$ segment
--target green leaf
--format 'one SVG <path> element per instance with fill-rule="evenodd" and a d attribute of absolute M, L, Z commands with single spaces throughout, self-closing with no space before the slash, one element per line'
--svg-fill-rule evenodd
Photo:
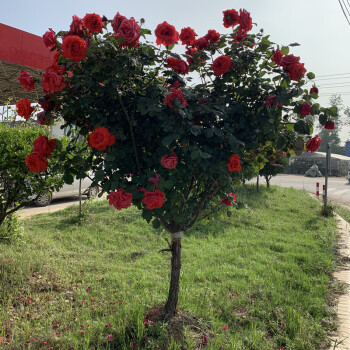
<path fill-rule="evenodd" d="M 310 132 L 310 127 L 305 121 L 301 120 L 298 121 L 298 122 L 294 124 L 294 130 L 297 132 L 301 134 L 307 134 L 307 136 Z"/>
<path fill-rule="evenodd" d="M 149 223 L 151 220 L 153 216 L 152 211 L 147 209 L 143 209 L 142 213 L 142 217 Z"/>
<path fill-rule="evenodd" d="M 304 150 L 304 142 L 302 138 L 298 137 L 294 143 L 293 148 L 293 149 L 295 152 Z"/>
<path fill-rule="evenodd" d="M 206 128 L 205 130 L 204 128 L 204 133 L 206 137 L 210 138 L 213 137 L 213 129 L 211 128 Z"/>
<path fill-rule="evenodd" d="M 310 79 L 310 80 L 315 78 L 315 74 L 312 72 L 308 72 L 307 74 L 307 78 Z"/>
<path fill-rule="evenodd" d="M 102 181 L 105 175 L 104 171 L 100 169 L 101 170 L 99 170 L 95 173 L 94 180 L 95 181 L 97 182 Z"/>
<path fill-rule="evenodd" d="M 287 46 L 295 47 L 296 46 L 300 46 L 300 44 L 295 42 L 290 44 Z"/>
<path fill-rule="evenodd" d="M 56 139 L 55 144 L 55 148 L 60 151 L 62 150 L 62 142 L 58 139 Z"/>
<path fill-rule="evenodd" d="M 207 153 L 200 150 L 198 151 L 200 156 L 200 157 L 204 159 L 208 159 L 212 157 L 211 155 Z"/>
<path fill-rule="evenodd" d="M 65 173 L 63 177 L 63 181 L 67 184 L 72 184 L 74 180 L 74 177 L 69 173 Z"/>
<path fill-rule="evenodd" d="M 154 229 L 158 229 L 160 226 L 160 221 L 156 218 L 152 221 L 152 225 Z"/>
<path fill-rule="evenodd" d="M 283 46 L 281 49 L 282 56 L 283 55 L 288 55 L 289 53 L 289 47 Z"/>
<path fill-rule="evenodd" d="M 170 136 L 166 136 L 162 141 L 162 143 L 165 147 L 166 146 L 170 145 L 173 140 L 173 136 L 172 135 L 168 135 Z"/>
<path fill-rule="evenodd" d="M 202 131 L 202 130 L 201 126 L 197 125 L 193 125 L 190 129 L 191 133 L 195 135 L 195 136 L 199 135 Z"/>
<path fill-rule="evenodd" d="M 214 132 L 217 136 L 221 137 L 225 134 L 224 133 L 221 129 L 215 128 L 214 127 Z"/>
<path fill-rule="evenodd" d="M 333 106 L 329 108 L 329 112 L 331 116 L 336 117 L 338 116 L 338 108 L 335 106 Z"/>
<path fill-rule="evenodd" d="M 320 114 L 319 117 L 319 123 L 324 126 L 326 124 L 327 120 L 327 116 L 324 114 Z"/>

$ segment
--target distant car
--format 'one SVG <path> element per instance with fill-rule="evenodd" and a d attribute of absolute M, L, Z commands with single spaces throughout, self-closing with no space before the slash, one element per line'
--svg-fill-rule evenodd
<path fill-rule="evenodd" d="M 71 185 L 65 184 L 62 187 L 59 191 L 54 191 L 51 193 L 43 193 L 38 196 L 34 203 L 37 206 L 43 207 L 49 205 L 53 199 L 67 197 L 77 195 L 79 195 L 79 184 L 80 180 L 75 179 Z M 81 180 L 81 195 L 86 195 L 89 199 L 97 196 L 99 192 L 98 186 L 91 186 L 92 181 L 87 177 Z"/>

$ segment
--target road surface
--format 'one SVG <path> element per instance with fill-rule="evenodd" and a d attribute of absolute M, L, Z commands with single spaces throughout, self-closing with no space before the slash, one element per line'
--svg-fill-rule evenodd
<path fill-rule="evenodd" d="M 312 178 L 299 175 L 287 175 L 283 174 L 272 178 L 270 182 L 272 185 L 276 185 L 284 187 L 292 187 L 296 189 L 304 189 L 309 192 L 315 194 L 316 192 L 316 182 L 320 182 L 320 195 L 322 199 L 322 187 L 325 181 L 324 177 Z M 330 177 L 328 180 L 328 199 L 332 202 L 346 206 L 350 208 L 350 183 L 344 178 Z M 25 208 L 19 212 L 19 216 L 23 218 L 42 213 L 51 213 L 65 208 L 72 205 L 79 205 L 79 197 L 77 196 L 70 197 L 53 200 L 49 206 L 41 207 L 30 206 Z M 264 178 L 260 177 L 260 183 L 265 184 Z M 106 200 L 106 194 L 101 198 Z M 82 201 L 86 200 L 85 195 Z"/>
<path fill-rule="evenodd" d="M 54 199 L 48 206 L 44 207 L 38 207 L 33 205 L 29 206 L 26 207 L 18 212 L 19 217 L 24 218 L 32 216 L 37 214 L 44 213 L 50 213 L 58 211 L 70 206 L 74 205 L 78 206 L 79 204 L 79 196 L 72 196 L 70 197 Z M 97 198 L 93 200 L 106 200 L 106 196 L 105 193 L 101 198 Z M 83 195 L 82 199 L 83 203 L 87 198 L 88 197 L 84 196 Z"/>
<path fill-rule="evenodd" d="M 296 189 L 304 189 L 311 193 L 316 194 L 316 183 L 319 182 L 320 186 L 320 195 L 322 199 L 322 189 L 325 182 L 325 178 L 323 177 L 312 178 L 301 175 L 296 175 L 282 174 L 272 178 L 270 182 L 273 185 L 277 185 L 283 187 L 292 187 Z M 328 199 L 332 202 L 346 206 L 350 208 L 350 184 L 345 177 L 328 177 Z M 265 183 L 265 179 L 260 176 L 260 183 L 263 184 Z"/>

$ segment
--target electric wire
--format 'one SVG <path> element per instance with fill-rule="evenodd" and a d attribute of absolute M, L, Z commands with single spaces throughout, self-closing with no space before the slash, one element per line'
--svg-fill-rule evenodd
<path fill-rule="evenodd" d="M 342 3 L 340 0 L 338 0 L 339 3 L 341 7 L 343 13 L 349 25 L 350 25 L 350 22 L 347 16 L 345 11 L 344 10 Z"/>

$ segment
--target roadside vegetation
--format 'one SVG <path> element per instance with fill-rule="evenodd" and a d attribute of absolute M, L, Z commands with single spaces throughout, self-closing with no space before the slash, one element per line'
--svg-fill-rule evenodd
<path fill-rule="evenodd" d="M 80 219 L 77 208 L 37 216 L 25 220 L 25 237 L 10 245 L 0 244 L 0 348 L 11 349 L 247 349 L 257 350 L 286 349 L 315 350 L 326 344 L 327 332 L 334 329 L 331 295 L 333 288 L 331 275 L 335 265 L 336 229 L 334 218 L 321 217 L 319 204 L 305 192 L 289 189 L 262 186 L 257 194 L 255 186 L 237 187 L 236 197 L 247 204 L 247 208 L 235 211 L 232 217 L 221 216 L 210 221 L 198 223 L 186 233 L 182 243 L 183 255 L 178 315 L 172 319 L 170 328 L 156 317 L 166 298 L 170 267 L 170 253 L 158 251 L 167 247 L 166 233 L 147 224 L 135 207 L 119 212 L 102 200 L 86 206 Z"/>

